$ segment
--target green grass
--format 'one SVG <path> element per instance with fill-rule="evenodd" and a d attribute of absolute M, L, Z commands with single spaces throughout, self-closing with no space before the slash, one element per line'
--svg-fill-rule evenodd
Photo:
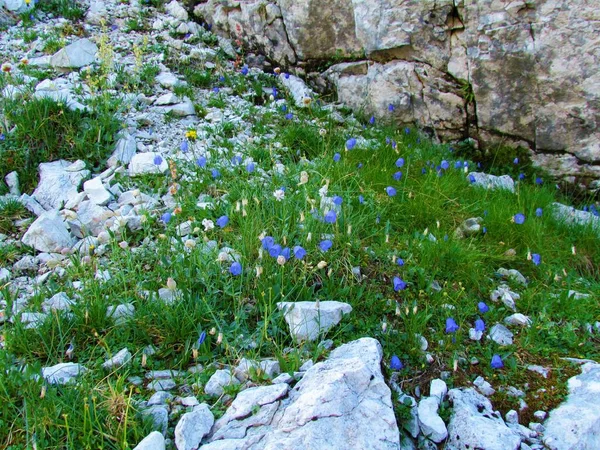
<path fill-rule="evenodd" d="M 25 191 L 32 190 L 37 180 L 37 168 L 39 163 L 63 158 L 72 160 L 81 159 L 88 161 L 92 167 L 99 167 L 111 153 L 115 137 L 121 126 L 114 116 L 119 104 L 107 98 L 97 97 L 90 104 L 91 113 L 72 111 L 63 104 L 47 99 L 26 98 L 25 101 L 2 99 L 3 105 L 6 112 L 6 124 L 11 131 L 5 131 L 5 139 L 0 142 L 0 177 L 16 170 L 19 174 L 20 182 Z"/>
<path fill-rule="evenodd" d="M 76 21 L 83 19 L 85 12 L 82 6 L 75 0 L 44 0 L 37 5 L 37 8 L 44 12 L 58 17 L 62 17 L 69 20 Z"/>

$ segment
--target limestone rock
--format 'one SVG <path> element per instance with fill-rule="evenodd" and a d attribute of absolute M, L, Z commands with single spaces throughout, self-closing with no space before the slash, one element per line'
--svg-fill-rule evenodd
<path fill-rule="evenodd" d="M 483 173 L 479 172 L 472 172 L 468 174 L 468 178 L 471 183 L 471 185 L 493 190 L 498 189 L 503 189 L 514 193 L 514 182 L 511 177 L 507 175 L 497 176 Z"/>
<path fill-rule="evenodd" d="M 594 229 L 600 234 L 600 217 L 596 216 L 590 212 L 586 211 L 576 210 L 575 208 L 555 202 L 552 205 L 552 213 L 554 218 L 569 225 L 589 226 Z"/>
<path fill-rule="evenodd" d="M 489 338 L 498 344 L 502 346 L 512 345 L 513 341 L 513 333 L 507 328 L 501 324 L 495 324 L 490 330 L 489 334 Z"/>
<path fill-rule="evenodd" d="M 42 377 L 51 384 L 65 384 L 71 382 L 73 379 L 87 371 L 82 365 L 75 363 L 61 363 L 50 367 L 46 367 L 42 368 Z"/>
<path fill-rule="evenodd" d="M 600 448 L 600 410 L 598 406 L 600 399 L 600 364 L 587 363 L 582 366 L 582 373 L 577 376 L 570 378 L 568 382 L 569 394 L 565 402 L 551 412 L 544 425 L 546 429 L 543 440 L 547 447 L 553 450 L 585 450 L 595 448 Z"/>
<path fill-rule="evenodd" d="M 50 63 L 54 68 L 71 69 L 77 69 L 91 64 L 96 61 L 96 54 L 98 51 L 98 47 L 93 42 L 86 38 L 76 41 L 55 53 L 51 58 Z"/>
<path fill-rule="evenodd" d="M 86 181 L 83 186 L 84 191 L 87 195 L 90 201 L 98 205 L 104 206 L 109 203 L 112 198 L 112 194 L 104 187 L 101 177 L 95 177 L 90 180 Z"/>
<path fill-rule="evenodd" d="M 137 150 L 137 146 L 135 137 L 128 133 L 125 133 L 117 142 L 116 147 L 110 158 L 116 162 L 120 162 L 124 164 L 129 164 L 131 160 L 135 154 Z"/>
<path fill-rule="evenodd" d="M 41 163 L 38 168 L 40 176 L 40 181 L 32 196 L 44 209 L 48 210 L 61 208 L 63 204 L 70 200 L 70 198 L 77 194 L 79 186 L 83 180 L 89 177 L 89 171 L 84 169 L 78 162 L 72 163 L 62 160 L 46 163 Z"/>
<path fill-rule="evenodd" d="M 102 367 L 109 370 L 121 367 L 130 362 L 132 357 L 131 353 L 127 348 L 123 348 L 109 359 L 102 364 Z"/>
<path fill-rule="evenodd" d="M 133 450 L 165 450 L 166 448 L 165 443 L 165 439 L 162 433 L 157 431 L 153 431 L 140 442 Z"/>
<path fill-rule="evenodd" d="M 193 411 L 183 415 L 175 427 L 175 444 L 178 450 L 194 450 L 199 448 L 202 438 L 210 432 L 214 422 L 214 417 L 207 404 L 203 403 L 195 407 Z"/>
<path fill-rule="evenodd" d="M 151 422 L 152 425 L 155 430 L 160 432 L 165 435 L 168 427 L 168 415 L 169 415 L 167 407 L 163 405 L 156 405 L 147 408 L 141 411 L 142 416 Z"/>
<path fill-rule="evenodd" d="M 458 239 L 462 239 L 466 237 L 470 237 L 480 232 L 481 228 L 481 224 L 483 220 L 480 216 L 475 218 L 471 218 L 467 219 L 456 229 L 454 233 L 454 237 Z"/>
<path fill-rule="evenodd" d="M 419 402 L 418 409 L 418 414 L 420 429 L 424 436 L 436 443 L 442 442 L 448 435 L 446 426 L 444 422 L 438 414 L 439 398 L 435 397 L 426 397 Z"/>
<path fill-rule="evenodd" d="M 285 319 L 288 324 L 292 337 L 299 342 L 306 340 L 312 341 L 318 339 L 320 335 L 339 323 L 344 314 L 348 314 L 352 311 L 352 307 L 348 304 L 342 302 L 334 301 L 310 302 L 307 301 L 303 302 L 281 302 L 277 303 L 278 308 L 284 312 Z"/>
<path fill-rule="evenodd" d="M 166 173 L 169 167 L 167 162 L 160 154 L 151 152 L 149 153 L 140 153 L 133 156 L 129 164 L 128 170 L 130 176 L 135 176 L 147 174 L 157 174 Z"/>
<path fill-rule="evenodd" d="M 473 388 L 451 389 L 448 394 L 453 406 L 451 416 L 448 426 L 448 440 L 445 448 L 449 450 L 462 450 L 479 448 L 489 450 L 518 450 L 521 442 L 519 434 L 508 428 L 502 419 L 501 415 L 493 410 L 491 402 L 485 397 L 479 394 Z"/>
<path fill-rule="evenodd" d="M 314 93 L 300 78 L 293 75 L 280 75 L 279 78 L 283 85 L 287 88 L 291 95 L 297 107 L 307 107 L 314 96 Z"/>
<path fill-rule="evenodd" d="M 224 387 L 232 385 L 239 384 L 239 382 L 233 375 L 229 370 L 217 370 L 211 377 L 204 387 L 205 392 L 207 395 L 218 396 L 222 395 L 224 391 Z"/>
<path fill-rule="evenodd" d="M 41 303 L 42 309 L 45 313 L 49 313 L 53 311 L 68 311 L 75 302 L 69 298 L 65 292 L 59 292 L 50 298 Z"/>
<path fill-rule="evenodd" d="M 54 253 L 59 253 L 65 248 L 69 249 L 75 244 L 75 240 L 66 227 L 65 223 L 57 211 L 48 211 L 40 216 L 32 223 L 22 239 L 24 244 L 32 247 L 41 252 Z"/>

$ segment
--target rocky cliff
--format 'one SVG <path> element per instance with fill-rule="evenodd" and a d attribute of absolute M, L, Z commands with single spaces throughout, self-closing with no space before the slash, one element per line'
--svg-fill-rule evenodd
<path fill-rule="evenodd" d="M 600 189 L 600 71 L 600 10 L 596 0 L 549 0 L 527 1 L 513 0 L 275 0 L 210 0 L 195 6 L 195 13 L 223 33 L 261 51 L 279 65 L 309 70 L 327 62 L 328 69 L 320 74 L 334 86 L 341 101 L 368 114 L 390 117 L 390 104 L 397 124 L 416 124 L 446 141 L 473 137 L 482 145 L 501 144 L 529 148 L 534 162 L 566 180 L 587 185 L 593 189 Z"/>

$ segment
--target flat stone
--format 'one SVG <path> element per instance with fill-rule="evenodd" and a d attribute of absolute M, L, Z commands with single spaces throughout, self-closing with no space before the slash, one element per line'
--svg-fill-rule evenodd
<path fill-rule="evenodd" d="M 112 194 L 105 188 L 101 178 L 100 177 L 96 177 L 84 182 L 83 188 L 89 199 L 93 203 L 99 205 L 104 206 L 108 204 L 112 198 Z"/>
<path fill-rule="evenodd" d="M 136 176 L 148 174 L 163 174 L 167 172 L 169 168 L 167 161 L 159 154 L 151 152 L 149 153 L 140 153 L 133 156 L 129 164 L 128 170 L 130 176 Z M 160 164 L 155 164 L 155 158 L 160 157 Z"/>
<path fill-rule="evenodd" d="M 157 431 L 153 431 L 140 442 L 133 450 L 165 450 L 166 448 L 165 443 L 165 439 L 162 433 Z"/>
<path fill-rule="evenodd" d="M 530 318 L 520 313 L 516 313 L 505 318 L 504 321 L 507 325 L 526 327 L 530 326 L 532 322 Z"/>
<path fill-rule="evenodd" d="M 185 82 L 178 79 L 176 75 L 170 72 L 161 72 L 155 79 L 160 85 L 166 88 L 172 88 L 178 86 L 182 86 L 186 84 Z"/>
<path fill-rule="evenodd" d="M 338 323 L 344 314 L 348 314 L 352 311 L 352 307 L 346 303 L 334 301 L 311 302 L 306 301 L 302 302 L 281 302 L 277 303 L 278 308 L 284 311 L 284 317 L 289 326 L 292 337 L 299 342 L 307 340 L 312 341 L 317 340 L 321 334 L 326 332 Z"/>
<path fill-rule="evenodd" d="M 112 318 L 116 325 L 123 325 L 127 323 L 134 315 L 135 311 L 135 307 L 131 304 L 127 303 L 128 304 L 121 304 L 114 306 L 112 305 L 107 307 L 107 317 Z"/>
<path fill-rule="evenodd" d="M 167 93 L 157 98 L 154 103 L 155 105 L 160 106 L 171 105 L 176 104 L 180 102 L 180 100 L 175 94 L 171 93 Z"/>
<path fill-rule="evenodd" d="M 587 363 L 582 366 L 582 373 L 568 380 L 569 393 L 566 400 L 557 408 L 549 413 L 549 417 L 546 421 L 543 441 L 546 446 L 553 450 L 583 450 L 600 448 L 600 410 L 598 406 L 600 402 L 600 364 L 592 363 Z"/>
<path fill-rule="evenodd" d="M 579 210 L 569 206 L 556 202 L 552 204 L 552 214 L 555 219 L 571 226 L 588 226 L 600 232 L 600 217 L 596 216 L 592 212 Z"/>
<path fill-rule="evenodd" d="M 483 173 L 479 172 L 470 172 L 467 177 L 472 186 L 476 186 L 481 187 L 492 190 L 500 189 L 507 190 L 511 192 L 515 192 L 514 182 L 510 176 L 506 175 L 500 176 L 496 176 Z"/>
<path fill-rule="evenodd" d="M 433 379 L 430 384 L 430 396 L 437 399 L 439 405 L 443 401 L 447 393 L 448 389 L 446 384 L 443 380 L 439 379 Z"/>
<path fill-rule="evenodd" d="M 489 382 L 486 381 L 483 377 L 479 376 L 473 381 L 473 383 L 479 391 L 481 393 L 487 397 L 491 396 L 492 395 L 496 392 Z"/>
<path fill-rule="evenodd" d="M 168 402 L 173 399 L 173 394 L 170 393 L 166 391 L 156 391 L 150 398 L 147 403 L 147 406 L 162 405 L 167 405 Z"/>
<path fill-rule="evenodd" d="M 41 252 L 56 253 L 60 253 L 64 248 L 69 249 L 75 244 L 75 240 L 68 230 L 64 221 L 57 211 L 48 211 L 37 218 L 31 225 L 22 238 L 23 243 Z"/>
<path fill-rule="evenodd" d="M 499 268 L 497 273 L 503 277 L 511 280 L 526 287 L 528 283 L 526 278 L 516 269 L 511 269 Z"/>
<path fill-rule="evenodd" d="M 167 407 L 163 405 L 156 405 L 147 408 L 141 411 L 142 417 L 148 417 L 155 431 L 158 431 L 165 435 L 168 427 L 168 415 L 169 415 Z"/>
<path fill-rule="evenodd" d="M 66 384 L 81 374 L 85 373 L 88 370 L 80 364 L 68 362 L 70 363 L 62 363 L 49 367 L 42 368 L 42 377 L 48 382 L 52 384 Z"/>
<path fill-rule="evenodd" d="M 268 378 L 272 379 L 280 373 L 279 361 L 273 360 L 263 360 L 259 362 L 242 358 L 234 371 L 235 376 L 242 382 L 247 380 L 252 372 L 256 374 L 260 373 L 267 376 Z"/>
<path fill-rule="evenodd" d="M 421 400 L 418 405 L 418 416 L 420 429 L 424 436 L 436 443 L 442 442 L 448 435 L 447 429 L 445 424 L 438 414 L 439 398 L 433 397 L 426 397 Z"/>
<path fill-rule="evenodd" d="M 499 413 L 494 411 L 489 400 L 471 388 L 451 389 L 448 395 L 453 406 L 448 428 L 448 438 L 445 448 L 449 450 L 477 449 L 494 450 L 519 450 L 521 439 L 518 433 L 507 427 Z"/>
<path fill-rule="evenodd" d="M 53 67 L 60 68 L 71 69 L 80 68 L 91 64 L 96 61 L 96 54 L 98 51 L 98 47 L 93 42 L 86 38 L 76 41 L 55 53 L 50 59 L 50 63 Z"/>
<path fill-rule="evenodd" d="M 110 369 L 119 368 L 130 362 L 132 357 L 131 352 L 127 348 L 123 348 L 112 357 L 103 363 L 102 367 L 106 369 Z"/>
<path fill-rule="evenodd" d="M 501 324 L 495 324 L 490 330 L 489 334 L 489 338 L 498 344 L 502 346 L 512 345 L 513 341 L 513 333 L 507 328 Z"/>
<path fill-rule="evenodd" d="M 76 170 L 71 170 L 74 163 L 62 160 L 46 163 L 41 163 L 38 167 L 40 181 L 32 196 L 43 208 L 47 210 L 58 209 L 72 197 L 78 193 L 79 186 L 83 180 L 89 177 L 90 172 L 84 169 Z"/>
<path fill-rule="evenodd" d="M 232 385 L 236 385 L 240 383 L 236 377 L 228 370 L 217 370 L 211 377 L 204 387 L 204 390 L 207 395 L 217 396 L 221 396 L 224 392 L 224 387 Z"/>
<path fill-rule="evenodd" d="M 479 233 L 482 229 L 481 224 L 483 222 L 483 218 L 479 217 L 476 217 L 467 219 L 456 229 L 454 233 L 454 237 L 458 239 L 462 239 L 467 237 L 471 237 Z"/>
<path fill-rule="evenodd" d="M 42 303 L 42 310 L 46 313 L 51 313 L 53 310 L 58 311 L 68 311 L 75 302 L 67 296 L 67 294 L 63 292 L 59 292 L 43 302 Z"/>
<path fill-rule="evenodd" d="M 129 164 L 131 160 L 136 153 L 137 149 L 137 145 L 135 137 L 130 134 L 126 132 L 119 138 L 117 142 L 116 147 L 111 156 L 110 160 L 114 161 L 115 163 L 119 162 L 123 164 Z"/>
<path fill-rule="evenodd" d="M 148 383 L 147 388 L 147 389 L 157 391 L 166 391 L 174 389 L 177 385 L 175 381 L 171 379 L 158 379 L 160 380 L 155 380 Z"/>
<path fill-rule="evenodd" d="M 195 407 L 193 411 L 184 414 L 176 425 L 174 434 L 175 436 L 175 444 L 178 450 L 194 450 L 200 448 L 200 443 L 204 436 L 209 433 L 214 423 L 214 416 L 207 404 L 203 403 Z"/>
<path fill-rule="evenodd" d="M 514 311 L 516 308 L 516 300 L 520 300 L 520 296 L 518 293 L 514 292 L 505 284 L 502 284 L 490 294 L 490 299 L 495 302 L 502 301 L 502 303 L 510 309 Z"/>

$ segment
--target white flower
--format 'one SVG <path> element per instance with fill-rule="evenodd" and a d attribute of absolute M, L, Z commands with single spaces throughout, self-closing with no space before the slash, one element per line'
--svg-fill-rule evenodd
<path fill-rule="evenodd" d="M 127 249 L 128 247 L 128 243 L 126 241 L 122 241 L 118 244 L 121 249 Z"/>
<path fill-rule="evenodd" d="M 219 262 L 225 262 L 229 260 L 230 258 L 228 254 L 229 253 L 224 252 L 220 252 L 218 255 L 217 260 Z"/>
<path fill-rule="evenodd" d="M 327 196 L 328 190 L 328 183 L 327 183 L 319 190 L 319 194 L 322 198 L 326 196 Z"/>
<path fill-rule="evenodd" d="M 202 224 L 203 225 L 205 230 L 204 231 L 206 232 L 210 230 L 214 229 L 215 226 L 213 221 L 208 219 L 203 219 Z"/>
<path fill-rule="evenodd" d="M 325 268 L 327 266 L 327 262 L 325 261 L 320 261 L 317 265 L 318 268 L 321 269 Z"/>
<path fill-rule="evenodd" d="M 282 189 L 277 189 L 277 190 L 272 193 L 277 201 L 282 201 L 285 195 L 285 191 Z"/>
<path fill-rule="evenodd" d="M 175 290 L 177 286 L 177 284 L 173 278 L 169 277 L 166 284 L 168 289 L 173 290 Z"/>
<path fill-rule="evenodd" d="M 196 241 L 192 239 L 187 239 L 184 244 L 186 248 L 191 249 L 195 247 L 196 245 Z"/>
<path fill-rule="evenodd" d="M 263 272 L 263 270 L 262 266 L 256 266 L 256 277 L 259 278 Z"/>
<path fill-rule="evenodd" d="M 285 166 L 281 163 L 276 163 L 273 168 L 274 172 L 280 175 L 283 175 L 285 171 Z"/>
<path fill-rule="evenodd" d="M 281 255 L 280 254 L 277 258 L 277 264 L 284 266 L 283 265 L 285 264 L 286 260 L 285 256 Z"/>
<path fill-rule="evenodd" d="M 322 128 L 319 130 L 319 134 L 322 136 L 325 136 L 327 132 L 327 130 Z"/>

